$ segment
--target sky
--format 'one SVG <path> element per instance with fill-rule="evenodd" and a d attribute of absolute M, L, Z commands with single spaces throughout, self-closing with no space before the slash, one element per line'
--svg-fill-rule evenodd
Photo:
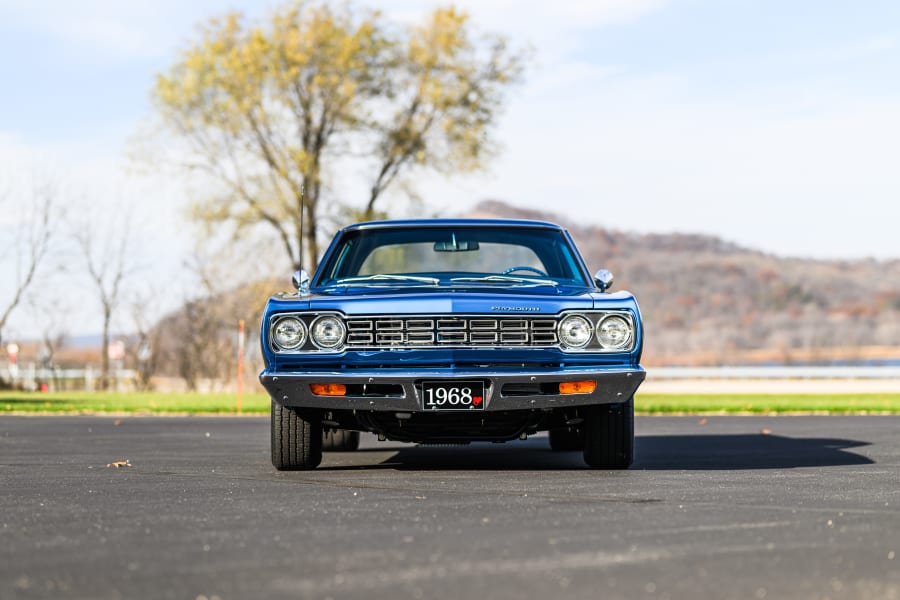
<path fill-rule="evenodd" d="M 495 133 L 502 150 L 482 174 L 420 177 L 415 186 L 428 211 L 451 215 L 488 198 L 557 213 L 568 219 L 626 231 L 706 233 L 773 254 L 821 258 L 900 258 L 900 32 L 900 4 L 894 1 L 770 0 L 465 0 L 457 3 L 481 30 L 505 34 L 516 47 L 530 47 L 532 57 L 522 83 L 512 90 Z M 133 213 L 140 224 L 141 280 L 161 279 L 183 288 L 192 284 L 180 274 L 194 236 L 185 212 L 191 188 L 171 172 L 130 162 L 136 136 L 152 122 L 150 91 L 155 75 L 171 65 L 205 19 L 237 8 L 253 19 L 266 15 L 272 2 L 148 0 L 0 1 L 0 183 L 20 194 L 0 202 L 0 239 L 7 240 L 27 212 L 30 182 L 51 178 L 63 191 L 70 221 L 84 210 Z M 381 0 L 357 5 L 378 7 L 389 19 L 412 24 L 441 3 L 428 0 Z M 33 329 L 34 310 L 18 309 L 4 336 L 25 335 Z M 84 278 L 72 273 L 59 284 L 86 306 L 92 293 Z M 72 332 L 96 330 L 97 320 L 86 310 L 69 325 Z M 0 275 L 15 277 L 11 253 L 0 251 Z M 158 304 L 161 311 L 176 302 L 174 292 Z M 0 285 L 0 306 L 9 296 Z"/>

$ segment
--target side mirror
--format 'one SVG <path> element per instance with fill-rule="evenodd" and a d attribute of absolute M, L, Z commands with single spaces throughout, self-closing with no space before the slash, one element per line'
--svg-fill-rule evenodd
<path fill-rule="evenodd" d="M 310 276 L 306 270 L 300 269 L 302 270 L 295 271 L 292 277 L 292 283 L 300 295 L 308 295 L 310 286 Z"/>
<path fill-rule="evenodd" d="M 614 277 L 612 273 L 605 269 L 599 269 L 594 275 L 594 281 L 598 288 L 603 292 L 608 291 L 612 286 L 614 282 Z"/>

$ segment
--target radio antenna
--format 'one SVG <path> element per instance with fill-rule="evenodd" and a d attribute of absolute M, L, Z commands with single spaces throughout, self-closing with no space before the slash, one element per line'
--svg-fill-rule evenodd
<path fill-rule="evenodd" d="M 305 205 L 304 201 L 305 197 L 305 184 L 301 183 L 300 198 L 300 233 L 298 243 L 299 244 L 298 269 L 304 268 L 303 260 L 304 256 L 304 219 Z"/>

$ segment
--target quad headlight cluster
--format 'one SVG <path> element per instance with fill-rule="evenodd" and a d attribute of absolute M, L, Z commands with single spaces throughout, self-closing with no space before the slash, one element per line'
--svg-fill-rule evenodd
<path fill-rule="evenodd" d="M 283 315 L 273 318 L 270 327 L 270 339 L 274 350 L 278 352 L 287 352 L 307 350 L 334 351 L 342 350 L 346 337 L 346 326 L 341 318 L 336 315 L 319 315 L 308 324 L 297 315 Z M 311 341 L 313 348 L 303 348 Z"/>
<path fill-rule="evenodd" d="M 633 347 L 635 335 L 633 320 L 629 313 L 602 312 L 598 313 L 570 314 L 562 317 L 557 328 L 557 334 L 563 351 L 628 351 Z"/>

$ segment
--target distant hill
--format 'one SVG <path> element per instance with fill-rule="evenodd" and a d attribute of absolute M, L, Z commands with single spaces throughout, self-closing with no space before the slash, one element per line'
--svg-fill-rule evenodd
<path fill-rule="evenodd" d="M 574 222 L 565 216 L 518 208 L 499 201 L 483 201 L 468 216 L 537 219 L 560 223 L 570 231 L 592 271 L 603 267 L 612 271 L 616 278 L 614 289 L 626 289 L 636 294 L 646 323 L 645 363 L 650 364 L 729 364 L 755 362 L 798 363 L 864 362 L 900 359 L 900 260 L 861 260 L 833 261 L 780 257 L 748 249 L 712 236 L 692 234 L 635 234 Z"/>
<path fill-rule="evenodd" d="M 499 201 L 484 201 L 466 216 L 537 219 L 557 222 L 570 230 L 592 271 L 606 267 L 616 275 L 615 289 L 626 289 L 636 293 L 646 324 L 644 364 L 651 366 L 665 364 L 830 363 L 835 362 L 863 363 L 881 360 L 900 360 L 900 261 L 831 261 L 776 257 L 710 236 L 691 234 L 644 234 L 628 233 L 574 222 L 569 217 L 518 208 Z M 162 319 L 155 329 L 158 373 L 183 378 L 193 386 L 202 378 L 225 380 L 230 376 L 236 351 L 235 327 L 240 318 L 246 321 L 248 363 L 259 367 L 258 325 L 266 297 L 274 290 L 289 288 L 286 276 L 275 280 L 261 280 L 229 290 L 216 290 L 215 300 L 200 297 Z"/>

